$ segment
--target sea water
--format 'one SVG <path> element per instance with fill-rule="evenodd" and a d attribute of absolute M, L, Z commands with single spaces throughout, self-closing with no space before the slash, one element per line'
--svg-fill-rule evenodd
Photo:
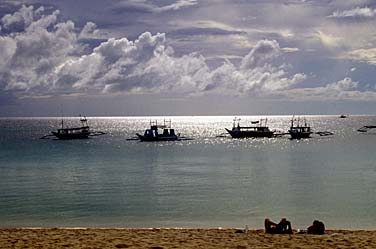
<path fill-rule="evenodd" d="M 328 228 L 376 229 L 376 132 L 360 133 L 356 130 L 364 125 L 376 125 L 376 116 L 352 116 L 342 119 L 337 116 L 305 116 L 314 131 L 331 131 L 335 135 L 323 137 L 315 134 L 310 139 L 290 140 L 288 136 L 256 139 L 232 139 L 223 135 L 225 128 L 232 128 L 233 116 L 192 116 L 188 117 L 125 117 L 87 118 L 92 130 L 105 131 L 106 135 L 80 140 L 69 140 L 39 139 L 60 126 L 61 118 L 0 118 L 0 227 L 7 227 L 182 227 L 241 227 L 262 228 L 265 216 L 276 221 L 285 216 L 292 222 L 294 228 L 306 228 L 315 219 L 323 220 Z M 143 142 L 126 140 L 147 129 L 151 120 L 163 121 L 170 120 L 176 132 L 193 140 L 169 142 Z M 267 116 L 270 129 L 285 132 L 289 129 L 291 116 Z M 252 116 L 241 116 L 241 124 L 245 125 L 262 117 Z M 65 126 L 75 126 L 79 124 L 79 118 L 65 118 Z"/>

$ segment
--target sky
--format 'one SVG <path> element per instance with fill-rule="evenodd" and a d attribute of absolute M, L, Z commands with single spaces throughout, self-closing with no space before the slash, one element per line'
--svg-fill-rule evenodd
<path fill-rule="evenodd" d="M 372 0 L 146 0 L 89 0 L 85 1 L 17 0 L 0 0 L 0 116 L 60 116 L 62 111 L 67 117 L 82 114 L 92 116 L 199 115 L 347 114 L 376 114 L 376 1 Z"/>

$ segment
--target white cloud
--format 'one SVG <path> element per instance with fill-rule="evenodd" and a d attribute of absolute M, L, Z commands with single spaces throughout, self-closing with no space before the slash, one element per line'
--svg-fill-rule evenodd
<path fill-rule="evenodd" d="M 283 47 L 285 48 L 281 48 L 281 52 L 282 51 L 286 53 L 290 53 L 299 52 L 300 50 L 301 49 L 297 48 Z"/>
<path fill-rule="evenodd" d="M 371 48 L 367 49 L 358 49 L 347 52 L 344 56 L 344 58 L 358 61 L 367 62 L 365 63 L 376 65 L 376 48 Z"/>
<path fill-rule="evenodd" d="M 31 22 L 21 22 L 25 25 L 22 30 L 0 37 L 0 51 L 4 52 L 4 59 L 0 65 L 1 76 L 6 79 L 6 90 L 19 89 L 23 89 L 30 94 L 36 93 L 39 94 L 48 92 L 56 77 L 53 72 L 53 69 L 68 58 L 79 46 L 76 42 L 76 35 L 73 22 L 69 21 L 60 23 L 56 23 L 60 11 L 55 11 L 49 15 L 37 15 L 44 9 L 40 8 L 34 11 L 32 7 L 27 7 L 23 6 L 19 12 L 23 12 L 26 10 L 33 10 L 32 16 L 36 19 Z M 5 22 L 10 23 L 7 18 Z M 2 22 L 4 25 L 4 18 Z"/>
<path fill-rule="evenodd" d="M 358 82 L 354 82 L 352 79 L 347 77 L 348 78 L 344 78 L 344 79 L 334 83 L 328 84 L 325 88 L 329 91 L 333 91 L 337 93 L 341 93 L 342 92 L 357 88 Z"/>
<path fill-rule="evenodd" d="M 165 45 L 165 34 L 150 35 L 147 31 L 134 41 L 130 41 L 125 38 L 119 39 L 111 39 L 94 49 L 92 53 L 72 61 L 61 68 L 59 75 L 64 78 L 74 78 L 78 79 L 72 87 L 76 89 L 100 89 L 104 92 L 138 91 L 145 92 L 151 91 L 156 92 L 172 92 L 190 94 L 200 94 L 206 92 L 237 94 L 261 94 L 266 91 L 272 91 L 278 89 L 285 89 L 305 79 L 305 74 L 297 74 L 289 78 L 288 73 L 281 67 L 273 66 L 267 62 L 280 53 L 279 44 L 275 41 L 261 40 L 242 60 L 241 66 L 237 67 L 228 61 L 221 66 L 213 70 L 209 68 L 204 57 L 197 54 L 190 54 L 179 57 L 174 57 L 172 49 Z"/>
<path fill-rule="evenodd" d="M 243 69 L 252 68 L 263 64 L 268 60 L 274 58 L 278 56 L 280 52 L 280 48 L 278 43 L 275 40 L 271 41 L 267 40 L 263 40 L 258 42 L 248 55 L 244 57 L 241 63 L 241 68 Z"/>
<path fill-rule="evenodd" d="M 14 27 L 15 26 L 20 26 L 24 27 L 28 26 L 32 23 L 34 19 L 34 15 L 39 13 L 42 9 L 38 9 L 38 11 L 34 11 L 34 7 L 32 6 L 26 7 L 28 6 L 23 5 L 19 10 L 12 14 L 8 14 L 1 18 L 1 22 L 2 22 L 4 28 L 9 29 Z"/>
<path fill-rule="evenodd" d="M 368 7 L 359 8 L 361 7 L 357 7 L 355 8 L 350 10 L 338 11 L 333 12 L 333 14 L 328 17 L 335 18 L 352 18 L 356 17 L 361 18 L 370 18 L 375 17 L 376 11 L 375 9 L 372 9 Z"/>
<path fill-rule="evenodd" d="M 80 39 L 91 38 L 95 37 L 99 32 L 99 31 L 96 24 L 92 22 L 87 22 L 86 24 L 81 31 L 79 35 L 79 37 Z"/>
<path fill-rule="evenodd" d="M 171 10 L 178 10 L 182 8 L 192 6 L 197 4 L 197 0 L 178 0 L 178 1 L 172 4 L 161 7 L 156 9 L 156 10 L 161 12 Z"/>
<path fill-rule="evenodd" d="M 193 22 L 181 21 L 177 23 L 180 26 L 185 27 L 189 27 L 210 28 L 222 30 L 229 32 L 244 32 L 244 30 L 242 29 L 236 28 L 232 26 L 221 22 L 210 20 L 197 20 Z"/>
<path fill-rule="evenodd" d="M 96 47 L 86 54 L 80 56 L 77 52 L 82 46 L 78 37 L 85 37 L 96 31 L 96 24 L 88 23 L 81 31 L 77 31 L 72 21 L 57 23 L 59 11 L 55 11 L 49 15 L 42 15 L 27 24 L 22 32 L 13 33 L 5 37 L 0 37 L 0 50 L 4 56 L 0 68 L 2 75 L 7 78 L 6 90 L 16 90 L 21 95 L 38 96 L 65 93 L 74 93 L 143 92 L 176 92 L 188 94 L 200 94 L 204 92 L 209 92 L 241 94 L 260 94 L 264 92 L 285 89 L 305 79 L 304 74 L 290 75 L 282 65 L 273 66 L 271 62 L 282 53 L 277 41 L 263 40 L 259 41 L 248 54 L 241 59 L 241 63 L 238 67 L 228 61 L 216 68 L 210 69 L 204 57 L 198 54 L 189 54 L 179 57 L 175 56 L 172 48 L 167 45 L 165 34 L 159 34 L 153 35 L 148 32 L 141 34 L 136 40 L 132 41 L 125 38 L 111 38 Z M 33 8 L 23 6 L 23 9 L 32 10 L 32 16 L 37 16 Z"/>
<path fill-rule="evenodd" d="M 175 11 L 184 8 L 196 5 L 197 4 L 197 0 L 178 0 L 170 4 L 162 6 L 157 6 L 149 1 L 147 0 L 130 0 L 128 1 L 124 1 L 119 3 L 118 6 L 123 7 L 128 7 L 133 8 L 137 10 L 143 10 L 149 12 L 160 13 L 168 11 Z"/>
<path fill-rule="evenodd" d="M 341 45 L 342 38 L 334 36 L 335 35 L 325 33 L 322 31 L 318 30 L 315 34 L 316 37 L 320 40 L 323 45 L 330 48 L 331 47 L 337 47 Z"/>
<path fill-rule="evenodd" d="M 366 100 L 371 100 L 376 97 L 376 92 L 366 91 L 361 91 L 355 90 L 360 83 L 353 81 L 351 78 L 347 77 L 342 80 L 332 83 L 326 85 L 322 87 L 301 88 L 291 89 L 283 92 L 279 92 L 279 95 L 287 97 L 291 99 L 304 100 Z"/>
<path fill-rule="evenodd" d="M 8 37 L 0 37 L 0 52 L 2 59 L 1 57 L 0 64 L 0 73 L 4 73 L 5 68 L 7 68 L 8 67 L 10 62 L 16 51 L 17 46 L 15 41 L 12 38 Z"/>

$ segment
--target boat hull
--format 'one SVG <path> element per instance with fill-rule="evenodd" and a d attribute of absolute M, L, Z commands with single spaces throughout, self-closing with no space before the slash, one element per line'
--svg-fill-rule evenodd
<path fill-rule="evenodd" d="M 234 131 L 227 129 L 225 130 L 230 134 L 232 138 L 269 138 L 273 137 L 274 132 L 272 131 Z"/>
<path fill-rule="evenodd" d="M 289 133 L 291 137 L 291 139 L 297 139 L 310 138 L 310 137 L 312 133 L 313 132 L 294 132 L 290 130 L 289 129 Z"/>
<path fill-rule="evenodd" d="M 179 140 L 179 137 L 175 136 L 164 136 L 152 137 L 148 137 L 141 135 L 137 133 L 136 134 L 140 141 L 147 142 L 154 142 L 171 141 L 175 141 Z"/>
<path fill-rule="evenodd" d="M 59 139 L 62 140 L 82 139 L 86 139 L 89 138 L 90 132 L 86 132 L 70 134 L 62 134 L 57 132 L 53 132 L 51 133 Z"/>

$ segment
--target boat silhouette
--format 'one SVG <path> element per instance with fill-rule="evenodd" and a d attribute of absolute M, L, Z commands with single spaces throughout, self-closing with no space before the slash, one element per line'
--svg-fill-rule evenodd
<path fill-rule="evenodd" d="M 62 117 L 61 124 L 61 128 L 60 128 L 55 131 L 51 131 L 51 134 L 41 137 L 41 139 L 44 139 L 49 138 L 53 136 L 60 140 L 84 139 L 86 139 L 90 137 L 91 136 L 95 136 L 104 135 L 105 133 L 106 132 L 98 131 L 91 131 L 89 125 L 88 125 L 86 117 L 84 117 L 80 116 L 80 118 L 81 126 L 77 127 L 64 127 L 64 120 Z"/>
<path fill-rule="evenodd" d="M 182 139 L 175 133 L 175 129 L 171 128 L 171 120 L 169 121 L 164 120 L 163 124 L 158 124 L 158 122 L 156 121 L 150 121 L 150 128 L 145 130 L 143 135 L 136 133 L 137 137 L 140 141 L 150 142 L 161 141 L 176 141 Z"/>
<path fill-rule="evenodd" d="M 232 138 L 257 138 L 266 137 L 268 138 L 273 137 L 274 131 L 271 131 L 267 125 L 267 119 L 262 119 L 255 121 L 251 121 L 252 126 L 240 126 L 240 118 L 235 117 L 233 121 L 233 126 L 231 130 L 225 128 L 227 132 L 231 135 Z"/>
<path fill-rule="evenodd" d="M 291 125 L 289 130 L 288 131 L 291 137 L 291 139 L 295 139 L 310 138 L 310 137 L 313 132 L 312 133 L 311 128 L 307 123 L 306 118 L 302 118 L 304 119 L 302 121 L 299 117 L 296 119 L 295 120 L 294 115 L 291 120 Z"/>

